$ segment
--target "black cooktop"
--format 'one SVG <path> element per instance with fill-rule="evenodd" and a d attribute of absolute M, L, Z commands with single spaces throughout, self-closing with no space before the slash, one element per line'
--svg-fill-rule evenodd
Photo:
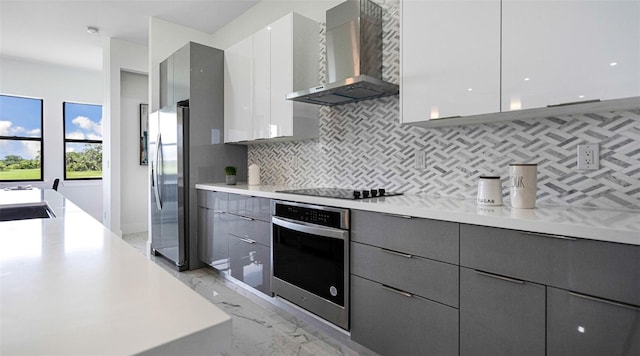
<path fill-rule="evenodd" d="M 359 190 L 335 188 L 310 188 L 306 189 L 282 190 L 276 192 L 313 196 L 352 200 L 391 196 L 400 195 L 403 193 L 397 192 L 389 192 L 384 189 Z"/>

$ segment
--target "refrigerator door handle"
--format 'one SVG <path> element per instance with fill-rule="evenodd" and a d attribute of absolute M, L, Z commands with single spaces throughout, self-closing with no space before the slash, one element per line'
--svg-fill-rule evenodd
<path fill-rule="evenodd" d="M 162 210 L 162 205 L 160 187 L 160 183 L 158 179 L 158 164 L 162 164 L 159 160 L 161 156 L 162 144 L 161 139 L 161 135 L 159 132 L 157 140 L 156 155 L 154 162 L 155 168 L 154 170 L 152 166 L 152 182 L 156 182 L 153 184 L 156 201 L 156 203 L 158 210 Z"/>

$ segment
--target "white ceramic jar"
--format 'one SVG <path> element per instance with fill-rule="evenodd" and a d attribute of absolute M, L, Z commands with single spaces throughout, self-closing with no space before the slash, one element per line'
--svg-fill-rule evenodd
<path fill-rule="evenodd" d="M 509 176 L 510 198 L 512 207 L 526 209 L 531 209 L 535 207 L 537 190 L 537 164 L 509 164 Z"/>
<path fill-rule="evenodd" d="M 503 204 L 502 195 L 502 189 L 501 180 L 499 176 L 480 176 L 478 182 L 477 203 L 478 205 L 499 206 Z"/>

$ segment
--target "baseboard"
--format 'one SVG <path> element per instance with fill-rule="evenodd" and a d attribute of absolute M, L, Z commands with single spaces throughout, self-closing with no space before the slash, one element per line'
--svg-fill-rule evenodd
<path fill-rule="evenodd" d="M 145 222 L 141 222 L 143 223 L 125 224 L 121 225 L 121 228 L 122 234 L 128 234 L 144 232 L 148 231 L 148 224 Z"/>

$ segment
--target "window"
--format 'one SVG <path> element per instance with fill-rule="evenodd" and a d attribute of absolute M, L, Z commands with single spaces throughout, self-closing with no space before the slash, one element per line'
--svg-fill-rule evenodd
<path fill-rule="evenodd" d="M 0 181 L 43 181 L 42 165 L 43 157 L 43 141 L 42 137 L 43 117 L 43 100 L 16 96 L 0 95 Z"/>
<path fill-rule="evenodd" d="M 64 147 L 65 167 L 64 180 L 83 179 L 102 179 L 102 106 L 98 105 L 63 102 L 64 130 Z"/>

